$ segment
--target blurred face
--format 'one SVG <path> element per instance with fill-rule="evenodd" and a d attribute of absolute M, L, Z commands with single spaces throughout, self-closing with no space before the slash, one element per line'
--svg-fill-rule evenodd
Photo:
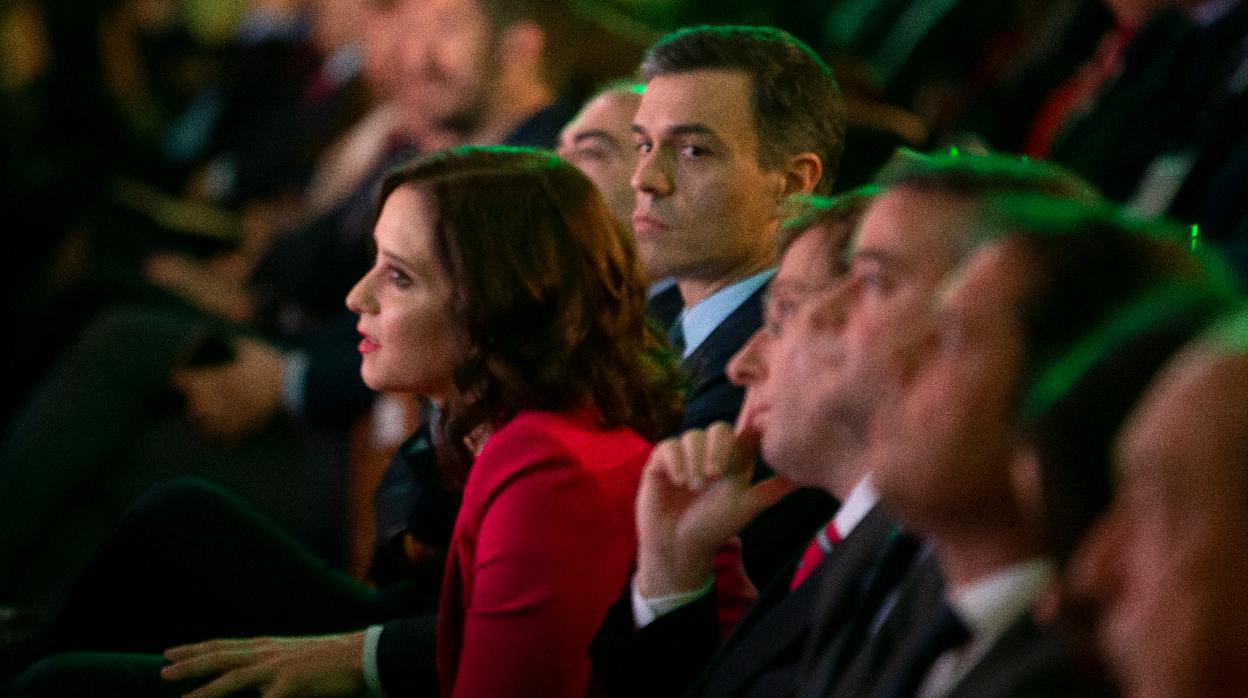
<path fill-rule="evenodd" d="M 475 0 L 406 0 L 391 13 L 395 38 L 391 43 L 395 52 L 394 62 L 400 77 L 396 82 L 397 98 L 406 110 L 443 128 L 456 131 L 471 131 L 483 116 L 487 99 L 499 74 L 495 41 L 486 16 Z"/>
<path fill-rule="evenodd" d="M 769 465 L 793 481 L 805 485 L 825 487 L 827 478 L 823 470 L 832 460 L 826 436 L 828 425 L 819 415 L 803 410 L 804 405 L 777 387 L 791 384 L 792 374 L 804 372 L 808 381 L 827 368 L 819 362 L 823 358 L 817 339 L 812 341 L 801 322 L 801 312 L 819 293 L 827 291 L 837 280 L 832 267 L 831 235 L 816 228 L 803 233 L 791 243 L 770 286 L 764 312 L 764 324 L 728 363 L 727 372 L 731 381 L 746 388 L 745 397 L 737 422 L 738 433 L 753 433 L 759 437 L 761 452 Z"/>
<path fill-rule="evenodd" d="M 852 253 L 847 281 L 837 292 L 826 294 L 810 309 L 810 331 L 823 338 L 817 346 L 826 353 L 828 369 L 817 375 L 820 393 L 826 396 L 825 415 L 839 425 L 841 438 L 858 453 L 868 446 L 869 424 L 890 381 L 890 369 L 912 353 L 925 336 L 940 284 L 953 265 L 952 239 L 969 218 L 972 203 L 961 198 L 898 187 L 881 195 L 865 213 Z M 806 393 L 815 377 L 795 376 L 786 389 L 797 395 Z"/>
<path fill-rule="evenodd" d="M 453 372 L 464 350 L 450 315 L 452 286 L 433 249 L 433 225 L 436 218 L 432 200 L 423 192 L 407 185 L 394 190 L 385 203 L 374 232 L 378 252 L 374 265 L 347 295 L 347 306 L 360 316 L 358 327 L 363 338 L 359 346 L 362 357 L 361 373 L 365 383 L 375 390 L 417 393 L 442 402 L 454 391 Z"/>
<path fill-rule="evenodd" d="M 398 8 L 380 8 L 370 4 L 365 7 L 361 17 L 362 25 L 362 75 L 370 87 L 384 99 L 394 98 L 402 81 L 397 60 L 398 29 L 395 20 L 402 6 L 402 2 Z"/>
<path fill-rule="evenodd" d="M 872 426 L 880 458 L 874 462 L 876 484 L 908 522 L 920 528 L 932 520 L 997 522 L 997 515 L 1013 516 L 1009 464 L 1016 451 L 1013 402 L 1024 358 L 1020 307 L 1029 286 L 1026 259 L 1007 242 L 988 245 L 973 255 L 941 296 L 924 341 L 915 345 L 912 353 L 898 355 L 888 399 Z"/>
<path fill-rule="evenodd" d="M 637 196 L 633 222 L 639 252 L 650 278 L 676 277 L 690 306 L 742 273 L 764 268 L 770 260 L 780 201 L 785 192 L 785 173 L 763 169 L 758 162 L 759 139 L 753 121 L 750 78 L 743 72 L 732 70 L 701 70 L 655 77 L 647 85 L 632 126 L 639 161 L 631 182 Z"/>
<path fill-rule="evenodd" d="M 635 200 L 630 180 L 637 163 L 637 153 L 632 141 L 631 125 L 640 99 L 639 95 L 629 91 L 614 91 L 600 95 L 585 105 L 580 112 L 561 132 L 558 147 L 558 154 L 583 172 L 599 189 L 612 212 L 624 225 L 631 228 L 631 217 Z"/>
<path fill-rule="evenodd" d="M 359 40 L 362 35 L 361 19 L 372 12 L 363 0 L 312 0 L 309 4 L 312 21 L 312 37 L 319 50 L 327 53 Z"/>
<path fill-rule="evenodd" d="M 1244 484 L 1248 461 L 1248 406 L 1243 399 L 1243 386 L 1248 384 L 1248 357 L 1189 352 L 1174 363 L 1143 399 L 1121 433 L 1118 454 L 1122 486 L 1107 516 L 1095 527 L 1072 564 L 1075 588 L 1100 604 L 1099 642 L 1102 652 L 1128 696 L 1192 696 L 1243 695 L 1248 689 L 1248 605 L 1242 592 L 1248 564 L 1243 541 L 1248 540 L 1248 490 Z"/>

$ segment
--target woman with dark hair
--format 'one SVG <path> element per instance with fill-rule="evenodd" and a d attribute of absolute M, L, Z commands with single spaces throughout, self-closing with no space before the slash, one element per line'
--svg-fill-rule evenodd
<path fill-rule="evenodd" d="M 382 187 L 383 204 L 376 228 L 377 262 L 348 296 L 348 306 L 360 315 L 364 379 L 373 389 L 418 392 L 441 406 L 442 457 L 450 476 L 464 478 L 464 498 L 452 538 L 439 613 L 437 657 L 442 692 L 447 695 L 569 695 L 585 693 L 589 676 L 588 647 L 597 625 L 628 579 L 635 549 L 632 506 L 650 441 L 670 432 L 679 422 L 678 382 L 660 341 L 644 322 L 645 281 L 630 244 L 587 178 L 562 161 L 537 151 L 468 148 L 442 153 L 391 175 Z"/>
<path fill-rule="evenodd" d="M 269 695 L 356 695 L 367 687 L 391 695 L 429 694 L 433 689 L 434 645 L 438 684 L 443 695 L 582 695 L 592 691 L 588 647 L 601 620 L 626 584 L 635 555 L 634 498 L 652 442 L 676 429 L 683 413 L 676 354 L 644 319 L 646 282 L 631 243 L 585 175 L 548 152 L 530 149 L 467 147 L 432 154 L 385 179 L 375 231 L 376 263 L 348 294 L 347 305 L 360 316 L 362 376 L 373 390 L 423 395 L 436 405 L 433 437 L 446 486 L 462 488 L 462 503 L 451 537 L 435 632 L 432 617 L 415 618 L 408 588 L 373 590 L 323 565 L 224 491 L 199 483 L 181 483 L 152 494 L 126 515 L 122 528 L 78 584 L 62 625 L 79 631 L 57 639 L 56 649 L 144 652 L 215 637 L 299 634 L 183 644 L 160 656 L 62 654 L 39 663 L 19 680 L 14 695 L 139 695 L 193 692 L 195 696 L 223 696 L 254 687 Z M 395 458 L 421 459 L 428 451 L 409 441 Z"/>

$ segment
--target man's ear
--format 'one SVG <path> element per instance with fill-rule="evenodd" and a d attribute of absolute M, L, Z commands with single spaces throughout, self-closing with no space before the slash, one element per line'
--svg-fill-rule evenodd
<path fill-rule="evenodd" d="M 784 172 L 785 180 L 783 193 L 785 197 L 797 193 L 813 193 L 823 174 L 823 166 L 819 156 L 810 152 L 804 152 L 789 157 L 785 165 Z"/>
<path fill-rule="evenodd" d="M 531 20 L 520 20 L 506 27 L 502 31 L 499 43 L 503 65 L 512 65 L 523 66 L 535 72 L 540 72 L 547 34 L 539 24 Z"/>

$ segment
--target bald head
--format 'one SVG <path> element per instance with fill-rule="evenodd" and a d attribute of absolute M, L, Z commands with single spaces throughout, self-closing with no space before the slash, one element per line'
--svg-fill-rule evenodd
<path fill-rule="evenodd" d="M 641 98 L 640 88 L 630 85 L 621 85 L 604 90 L 588 100 L 577 115 L 564 128 L 559 136 L 558 153 L 588 176 L 599 189 L 612 212 L 630 230 L 635 197 L 629 181 L 638 161 L 631 133 L 631 124 Z"/>

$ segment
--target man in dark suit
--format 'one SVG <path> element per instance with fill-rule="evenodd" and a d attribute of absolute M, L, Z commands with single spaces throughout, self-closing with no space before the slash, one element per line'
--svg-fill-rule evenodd
<path fill-rule="evenodd" d="M 693 381 L 687 397 L 685 428 L 703 427 L 717 420 L 734 420 L 744 392 L 729 381 L 724 369 L 728 361 L 761 324 L 763 292 L 775 269 L 775 237 L 781 218 L 781 203 L 791 194 L 830 191 L 842 148 L 843 110 L 836 84 L 827 66 L 807 47 L 780 30 L 760 27 L 704 27 L 681 30 L 659 40 L 647 53 L 639 71 L 646 87 L 632 125 L 639 161 L 631 182 L 637 198 L 632 220 L 640 258 L 652 279 L 673 278 L 684 305 L 670 329 Z M 828 503 L 820 493 L 803 492 L 780 504 L 776 512 L 743 534 L 747 571 L 759 584 L 772 577 L 783 559 L 800 547 L 812 528 L 826 519 Z"/>
<path fill-rule="evenodd" d="M 1238 696 L 1248 692 L 1248 640 L 1243 631 L 1248 615 L 1243 589 L 1248 563 L 1242 543 L 1248 529 L 1248 403 L 1242 399 L 1248 372 L 1248 317 L 1240 311 L 1182 350 L 1165 367 L 1133 409 L 1116 441 L 1115 462 L 1116 490 L 1107 514 L 1099 521 L 1074 558 L 1074 588 L 1097 603 L 1096 636 L 1100 650 L 1126 696 Z"/>
<path fill-rule="evenodd" d="M 782 579 L 775 579 L 736 632 L 713 666 L 732 666 L 730 673 L 704 672 L 711 681 L 700 690 L 713 694 L 730 691 L 739 675 L 751 676 L 774 662 L 775 655 L 788 655 L 790 665 L 800 656 L 807 625 L 793 620 L 812 608 L 830 569 L 843 586 L 858 583 L 851 570 L 860 569 L 890 531 L 890 522 L 871 507 L 875 496 L 863 481 L 863 466 L 849 448 L 843 453 L 817 429 L 803 429 L 816 421 L 804 401 L 784 399 L 789 389 L 827 358 L 804 337 L 793 338 L 787 327 L 799 307 L 833 285 L 844 271 L 843 256 L 858 219 L 871 199 L 871 193 L 856 192 L 834 199 L 812 198 L 781 230 L 782 263 L 770 287 L 765 313 L 767 320 L 727 365 L 731 382 L 746 389 L 745 399 L 735 430 L 722 421 L 663 442 L 652 457 L 638 500 L 639 531 L 645 547 L 631 593 L 612 609 L 593 648 L 601 675 L 613 693 L 679 694 L 693 682 L 718 645 L 721 634 L 740 616 L 741 588 L 751 597 L 753 590 L 735 568 L 737 548 L 727 543 L 750 519 L 799 484 L 827 483 L 819 488 L 846 500 L 822 544 L 845 563 L 834 567 L 809 560 L 799 585 L 788 563 Z M 752 476 L 760 453 L 787 478 L 770 478 L 754 484 Z M 636 671 L 637 665 L 650 667 L 643 675 Z M 714 483 L 701 493 L 699 483 Z M 832 461 L 837 468 L 818 467 Z"/>
<path fill-rule="evenodd" d="M 1107 206 L 1037 196 L 988 199 L 962 213 L 964 226 L 998 237 L 978 248 L 964 263 L 941 298 L 921 342 L 892 357 L 892 385 L 875 418 L 873 473 L 882 501 L 900 516 L 909 530 L 924 537 L 931 552 L 898 593 L 896 606 L 844 672 L 808 687 L 811 694 L 892 696 L 1083 695 L 1096 691 L 1077 675 L 1056 630 L 1036 624 L 1030 610 L 1053 579 L 1036 529 L 1012 489 L 1011 472 L 1038 457 L 1022 433 L 1025 386 L 1034 381 L 1039 396 L 1087 353 L 1086 338 L 1095 336 L 1117 307 L 1177 280 L 1198 275 L 1178 236 L 1146 235 Z M 858 307 L 853 299 L 837 311 L 851 324 Z M 1072 360 L 1066 356 L 1071 350 L 1083 350 Z"/>
<path fill-rule="evenodd" d="M 705 630 L 716 600 L 697 597 L 712 610 L 678 610 L 645 625 L 645 613 L 637 613 L 631 646 L 623 643 L 618 630 L 629 617 L 617 606 L 599 636 L 601 650 L 611 638 L 620 642 L 638 666 L 656 665 L 691 682 L 702 671 L 694 693 L 713 695 L 762 695 L 796 688 L 803 643 L 813 633 L 811 666 L 845 666 L 871 628 L 871 612 L 854 624 L 860 608 L 880 605 L 916 550 L 913 539 L 898 534 L 874 505 L 865 457 L 870 419 L 879 405 L 884 369 L 896 350 L 914 346 L 941 281 L 964 248 L 965 224 L 977 199 L 994 191 L 1047 191 L 1070 197 L 1089 195 L 1085 183 L 1057 168 L 1000 157 L 923 157 L 911 154 L 900 157 L 884 176 L 885 190 L 869 208 L 857 236 L 846 281 L 814 302 L 788 307 L 793 318 L 773 329 L 782 335 L 769 364 L 777 371 L 762 394 L 775 391 L 773 400 L 748 393 L 735 439 L 719 427 L 658 446 L 639 496 L 639 571 L 635 581 L 639 607 L 655 595 L 661 612 L 671 590 L 704 588 L 711 573 L 710 557 L 759 506 L 762 485 L 751 488 L 739 473 L 752 445 L 751 431 L 759 432 L 763 454 L 787 479 L 824 488 L 846 501 L 833 526 L 846 538 L 822 559 L 813 555 L 816 580 L 796 584 L 782 577 L 764 596 L 704 671 L 706 661 L 714 652 L 714 634 Z M 756 390 L 743 359 L 734 364 L 736 378 Z M 840 527 L 843 516 L 863 517 L 850 531 Z M 839 313 L 851 300 L 858 312 L 850 316 Z M 825 660 L 822 650 L 836 647 L 839 654 Z M 685 686 L 667 686 L 664 692 L 680 694 Z M 683 620 L 677 615 L 701 615 L 701 621 Z"/>

